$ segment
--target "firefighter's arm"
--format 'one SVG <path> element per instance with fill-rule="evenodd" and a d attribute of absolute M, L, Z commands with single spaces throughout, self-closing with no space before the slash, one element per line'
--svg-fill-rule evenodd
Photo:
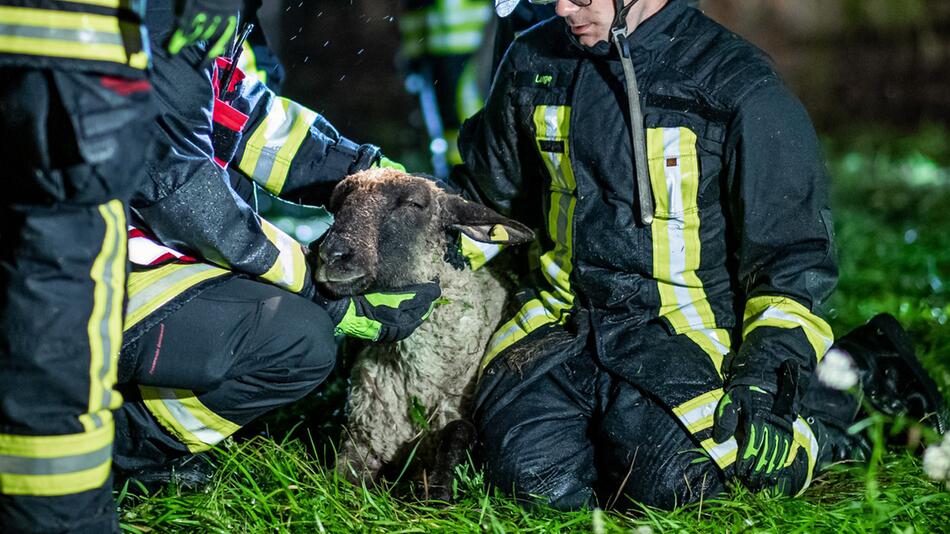
<path fill-rule="evenodd" d="M 186 157 L 172 149 L 164 157 L 153 163 L 147 171 L 151 181 L 163 186 L 144 188 L 132 204 L 132 209 L 162 243 L 229 269 L 256 277 L 293 292 L 309 297 L 314 292 L 303 248 L 293 239 L 255 213 L 230 187 L 225 171 L 206 157 Z"/>
<path fill-rule="evenodd" d="M 335 184 L 350 174 L 366 169 L 381 160 L 380 148 L 369 144 L 358 144 L 343 136 L 320 114 L 292 100 L 276 95 L 254 76 L 246 76 L 238 93 L 229 104 L 249 117 L 243 129 L 242 137 L 231 166 L 275 196 L 297 203 L 325 204 Z"/>
<path fill-rule="evenodd" d="M 731 371 L 734 380 L 757 381 L 771 390 L 777 382 L 776 371 L 785 360 L 793 360 L 800 368 L 803 381 L 807 381 L 833 340 L 831 329 L 817 310 L 830 295 L 837 281 L 831 214 L 827 204 L 827 179 L 817 135 L 802 105 L 782 84 L 776 82 L 757 89 L 743 101 L 732 125 L 732 135 L 727 144 L 733 218 L 736 224 L 738 251 L 738 276 L 745 301 L 742 323 L 742 344 Z"/>
<path fill-rule="evenodd" d="M 833 341 L 831 329 L 816 311 L 834 287 L 837 278 L 830 213 L 827 207 L 826 179 L 817 136 L 801 104 L 778 81 L 759 88 L 744 100 L 731 125 L 726 147 L 732 221 L 736 232 L 731 236 L 737 247 L 738 278 L 744 301 L 741 344 L 725 375 L 724 395 L 715 412 L 713 438 L 721 443 L 734 438 L 738 447 L 734 473 L 751 489 L 777 488 L 787 493 L 803 491 L 809 483 L 816 464 L 814 435 L 798 413 L 801 394 L 806 390 L 817 364 Z"/>

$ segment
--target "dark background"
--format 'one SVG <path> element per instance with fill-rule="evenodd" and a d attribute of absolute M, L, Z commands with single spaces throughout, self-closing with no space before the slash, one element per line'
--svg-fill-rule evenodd
<path fill-rule="evenodd" d="M 950 0 L 703 0 L 699 4 L 710 16 L 768 51 L 795 92 L 801 97 L 821 133 L 867 125 L 895 127 L 898 131 L 911 132 L 926 124 L 950 125 Z M 419 128 L 415 102 L 404 91 L 396 57 L 399 46 L 398 25 L 399 6 L 397 0 L 265 0 L 263 24 L 288 71 L 284 93 L 326 115 L 346 135 L 359 141 L 381 144 L 389 155 L 412 160 L 425 143 Z"/>

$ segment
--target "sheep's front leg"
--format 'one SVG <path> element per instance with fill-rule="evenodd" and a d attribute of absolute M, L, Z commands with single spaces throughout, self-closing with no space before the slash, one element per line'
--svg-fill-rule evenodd
<path fill-rule="evenodd" d="M 436 456 L 429 479 L 428 496 L 430 500 L 436 500 L 449 502 L 453 500 L 452 488 L 455 475 L 456 467 L 467 460 L 467 454 L 473 447 L 477 438 L 477 432 L 473 424 L 465 420 L 458 419 L 447 424 L 438 435 L 438 440 Z"/>

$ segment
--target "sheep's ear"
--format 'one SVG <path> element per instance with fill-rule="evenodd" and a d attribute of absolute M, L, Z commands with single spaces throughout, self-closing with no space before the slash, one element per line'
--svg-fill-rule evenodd
<path fill-rule="evenodd" d="M 446 227 L 459 231 L 474 240 L 485 243 L 512 245 L 518 245 L 528 243 L 534 239 L 534 232 L 526 226 L 512 219 L 507 218 L 480 204 L 469 202 L 456 195 L 448 195 L 446 205 Z"/>

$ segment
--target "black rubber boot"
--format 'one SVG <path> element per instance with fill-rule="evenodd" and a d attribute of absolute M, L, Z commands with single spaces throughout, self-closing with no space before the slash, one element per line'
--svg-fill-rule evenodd
<path fill-rule="evenodd" d="M 875 409 L 889 416 L 905 416 L 918 421 L 942 434 L 947 432 L 949 424 L 946 404 L 935 383 L 919 363 L 909 336 L 897 320 L 889 314 L 879 314 L 864 325 L 848 333 L 836 343 L 836 347 L 849 353 L 862 373 L 862 389 L 865 397 Z"/>
<path fill-rule="evenodd" d="M 203 490 L 211 481 L 215 472 L 215 466 L 205 454 L 196 454 L 177 458 L 161 465 L 145 467 L 131 471 L 116 470 L 114 488 L 120 491 L 127 483 L 127 493 L 145 496 L 152 495 L 171 485 L 185 491 L 196 492 Z"/>

